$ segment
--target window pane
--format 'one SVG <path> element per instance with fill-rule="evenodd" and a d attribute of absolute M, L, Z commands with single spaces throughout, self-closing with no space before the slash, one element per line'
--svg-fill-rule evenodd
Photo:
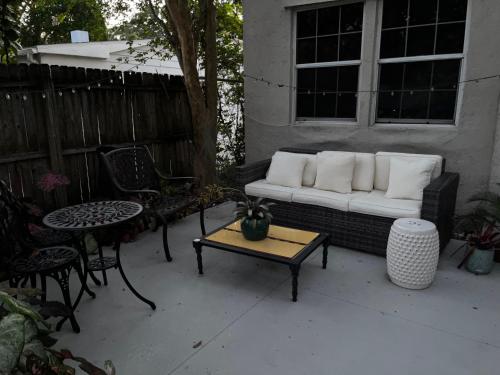
<path fill-rule="evenodd" d="M 298 69 L 297 74 L 297 88 L 298 92 L 306 92 L 314 91 L 315 89 L 315 73 L 316 69 Z"/>
<path fill-rule="evenodd" d="M 354 34 L 345 34 L 340 36 L 340 43 L 339 60 L 356 60 L 360 59 L 361 47 L 361 33 L 356 33 Z"/>
<path fill-rule="evenodd" d="M 466 19 L 467 5 L 467 0 L 440 0 L 439 5 L 439 22 L 458 21 L 462 21 Z"/>
<path fill-rule="evenodd" d="M 327 7 L 318 9 L 318 35 L 333 34 L 338 34 L 339 30 L 339 7 Z"/>
<path fill-rule="evenodd" d="M 442 61 L 436 61 L 434 64 L 433 82 L 432 87 L 435 89 L 456 89 L 458 85 L 460 70 L 461 65 L 460 60 L 444 60 Z"/>
<path fill-rule="evenodd" d="M 463 52 L 464 37 L 465 27 L 465 22 L 459 23 L 438 25 L 437 37 L 436 50 L 436 54 L 459 53 Z"/>
<path fill-rule="evenodd" d="M 346 32 L 361 31 L 362 27 L 363 15 L 363 3 L 354 3 L 356 4 L 345 5 L 341 7 L 341 32 Z"/>
<path fill-rule="evenodd" d="M 403 78 L 404 64 L 382 64 L 380 68 L 380 82 L 379 86 L 381 91 L 390 90 L 402 90 Z"/>
<path fill-rule="evenodd" d="M 383 13 L 383 17 L 382 28 L 388 28 L 406 26 L 407 22 L 408 2 L 404 0 L 384 0 Z"/>
<path fill-rule="evenodd" d="M 407 50 L 406 56 L 428 55 L 432 55 L 434 52 L 434 44 L 435 26 L 424 26 L 422 27 L 413 27 L 408 29 L 408 33 Z"/>
<path fill-rule="evenodd" d="M 297 64 L 304 63 L 311 63 L 315 62 L 315 49 L 316 39 L 314 38 L 305 39 L 297 40 Z"/>
<path fill-rule="evenodd" d="M 380 56 L 382 58 L 400 57 L 404 56 L 405 48 L 405 41 L 406 29 L 398 29 L 392 30 L 382 31 L 381 47 Z"/>
<path fill-rule="evenodd" d="M 437 0 L 411 0 L 410 4 L 409 21 L 409 25 L 418 25 L 436 23 Z"/>
<path fill-rule="evenodd" d="M 348 93 L 339 93 L 337 99 L 338 102 L 337 107 L 337 118 L 356 118 L 357 97 L 356 94 Z"/>
<path fill-rule="evenodd" d="M 349 66 L 345 67 L 339 67 L 338 91 L 347 91 L 355 93 L 358 89 L 358 78 L 359 66 Z"/>
<path fill-rule="evenodd" d="M 331 118 L 335 117 L 336 103 L 336 94 L 317 93 L 316 96 L 316 112 L 315 117 L 327 117 Z"/>
<path fill-rule="evenodd" d="M 317 68 L 317 82 L 316 91 L 319 92 L 327 91 L 328 92 L 337 92 L 337 67 L 328 67 L 326 68 Z"/>
<path fill-rule="evenodd" d="M 427 112 L 429 97 L 429 92 L 404 92 L 403 94 L 402 107 L 401 118 L 410 119 L 427 119 Z"/>
<path fill-rule="evenodd" d="M 338 35 L 334 35 L 336 36 L 320 37 L 317 38 L 317 46 L 318 50 L 317 55 L 317 62 L 338 61 Z"/>
<path fill-rule="evenodd" d="M 393 118 L 395 119 L 399 118 L 400 106 L 401 93 L 397 92 L 388 93 L 382 92 L 378 95 L 378 110 L 377 112 L 378 118 Z"/>
<path fill-rule="evenodd" d="M 456 97 L 456 91 L 445 91 L 443 92 L 431 92 L 430 109 L 430 119 L 454 120 Z"/>
<path fill-rule="evenodd" d="M 315 95 L 313 94 L 300 94 L 300 92 L 297 96 L 297 114 L 296 112 L 297 117 L 314 117 L 314 99 Z"/>
<path fill-rule="evenodd" d="M 404 89 L 414 90 L 425 89 L 430 89 L 431 82 L 432 62 L 418 62 L 414 63 L 407 63 L 405 69 L 405 76 Z"/>
<path fill-rule="evenodd" d="M 300 37 L 316 36 L 316 10 L 310 10 L 308 11 L 302 11 L 297 13 L 297 37 L 302 38 Z"/>

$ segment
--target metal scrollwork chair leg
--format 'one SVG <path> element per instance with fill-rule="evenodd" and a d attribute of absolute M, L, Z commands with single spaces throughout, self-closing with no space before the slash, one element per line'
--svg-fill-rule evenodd
<path fill-rule="evenodd" d="M 170 252 L 168 241 L 168 222 L 166 217 L 162 216 L 160 216 L 161 220 L 163 224 L 162 233 L 163 246 L 165 255 L 167 261 L 171 263 L 172 259 Z"/>
<path fill-rule="evenodd" d="M 104 258 L 103 253 L 102 246 L 100 242 L 98 242 L 98 248 L 99 258 L 102 259 Z M 106 287 L 108 285 L 107 274 L 106 276 L 106 271 L 104 268 L 102 271 L 103 278 L 103 282 Z"/>
<path fill-rule="evenodd" d="M 69 308 L 70 314 L 69 318 L 72 328 L 75 333 L 80 333 L 80 328 L 76 319 L 74 315 L 73 309 L 73 305 L 71 301 L 70 293 L 69 288 L 69 268 L 48 275 L 53 278 L 60 286 L 64 301 L 64 304 Z M 67 318 L 63 318 L 58 322 L 56 326 L 56 330 L 59 331 Z"/>

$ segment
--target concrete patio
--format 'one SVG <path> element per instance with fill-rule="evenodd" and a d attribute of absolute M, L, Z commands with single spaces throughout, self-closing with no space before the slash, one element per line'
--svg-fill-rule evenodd
<path fill-rule="evenodd" d="M 145 233 L 135 242 L 123 246 L 123 262 L 128 276 L 138 290 L 157 304 L 157 311 L 152 311 L 127 290 L 117 270 L 109 272 L 109 286 L 97 287 L 89 283 L 98 296 L 94 301 L 85 295 L 76 314 L 83 332 L 74 335 L 67 323 L 58 335 L 58 348 L 67 348 L 101 366 L 106 359 L 113 360 L 118 375 L 147 374 L 225 374 L 231 375 L 280 374 L 354 374 L 408 375 L 435 374 L 498 374 L 500 370 L 500 266 L 489 276 L 479 277 L 455 268 L 460 257 L 442 256 L 436 280 L 430 289 L 412 292 L 391 284 L 386 277 L 385 258 L 330 246 L 328 269 L 321 270 L 321 252 L 313 253 L 300 270 L 298 303 L 292 303 L 289 271 L 286 267 L 212 249 L 204 250 L 204 276 L 198 277 L 192 239 L 199 235 L 198 217 L 194 215 L 175 223 L 169 231 L 173 262 L 166 264 L 161 245 L 161 233 Z M 208 228 L 213 228 L 230 220 L 232 205 L 225 205 L 206 212 Z M 448 253 L 460 245 L 456 242 L 449 245 Z M 73 295 L 76 295 L 77 281 L 72 279 Z"/>

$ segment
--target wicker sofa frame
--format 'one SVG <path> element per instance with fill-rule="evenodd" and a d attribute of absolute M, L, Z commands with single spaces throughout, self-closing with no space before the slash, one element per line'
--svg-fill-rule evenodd
<path fill-rule="evenodd" d="M 387 243 L 390 229 L 395 219 L 352 212 L 346 212 L 330 208 L 299 203 L 270 200 L 278 204 L 272 206 L 273 223 L 303 229 L 317 231 L 330 234 L 331 244 L 385 256 Z M 453 218 L 460 174 L 445 172 L 445 161 L 443 160 L 442 175 L 431 182 L 424 190 L 421 214 L 422 219 L 433 222 L 438 229 L 441 249 L 445 247 L 451 238 L 453 229 Z M 238 187 L 243 190 L 246 184 L 264 178 L 270 165 L 271 159 L 267 159 L 238 167 L 237 172 Z M 322 150 L 317 150 L 294 148 L 283 148 L 279 151 L 314 154 Z"/>

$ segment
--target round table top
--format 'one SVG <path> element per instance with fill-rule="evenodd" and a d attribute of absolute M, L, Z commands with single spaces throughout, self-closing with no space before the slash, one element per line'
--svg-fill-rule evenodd
<path fill-rule="evenodd" d="M 395 221 L 393 225 L 401 231 L 405 233 L 412 234 L 431 234 L 436 232 L 436 228 L 435 224 L 429 221 L 424 220 L 420 219 L 408 218 L 402 218 Z"/>
<path fill-rule="evenodd" d="M 119 224 L 129 220 L 139 215 L 143 210 L 142 205 L 136 202 L 124 201 L 96 201 L 62 208 L 50 213 L 43 218 L 43 223 L 50 228 L 61 230 L 85 230 L 96 229 L 108 226 Z"/>

